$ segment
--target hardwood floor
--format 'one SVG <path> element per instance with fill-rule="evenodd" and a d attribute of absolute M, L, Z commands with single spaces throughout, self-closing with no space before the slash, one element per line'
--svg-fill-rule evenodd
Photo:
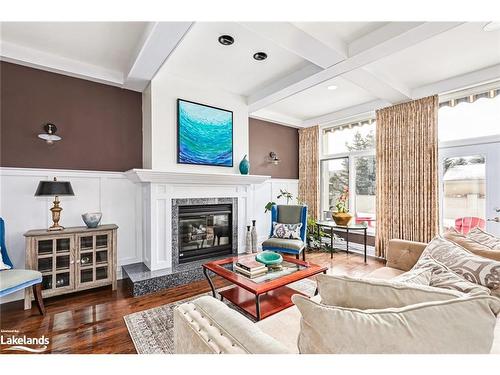
<path fill-rule="evenodd" d="M 4 331 L 9 330 L 18 330 L 17 336 L 39 337 L 43 335 L 51 340 L 46 353 L 135 353 L 135 349 L 127 330 L 123 317 L 125 315 L 191 297 L 209 291 L 208 283 L 204 280 L 157 293 L 135 298 L 129 296 L 123 282 L 119 280 L 117 289 L 114 293 L 110 287 L 91 290 L 64 296 L 45 299 L 46 315 L 41 317 L 36 307 L 25 311 L 21 300 L 0 306 L 0 329 Z M 363 263 L 362 255 L 341 253 L 334 254 L 333 260 L 327 253 L 307 253 L 307 261 L 329 267 L 328 273 L 343 274 L 360 277 L 382 266 L 384 262 L 369 257 L 367 264 Z M 217 288 L 225 285 L 223 279 L 213 279 Z M 4 353 L 14 354 L 14 351 L 5 352 L 1 350 L 6 345 L 1 345 L 0 354 Z"/>

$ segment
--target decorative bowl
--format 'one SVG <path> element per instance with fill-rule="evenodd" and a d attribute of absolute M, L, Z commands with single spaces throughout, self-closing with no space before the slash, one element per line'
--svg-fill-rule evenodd
<path fill-rule="evenodd" d="M 89 229 L 90 228 L 96 228 L 98 225 L 102 217 L 102 213 L 98 212 L 93 212 L 95 213 L 85 213 L 81 215 L 83 220 Z"/>
<path fill-rule="evenodd" d="M 344 213 L 334 212 L 333 214 L 332 212 L 332 217 L 336 224 L 342 226 L 347 226 L 353 217 L 350 213 Z"/>
<path fill-rule="evenodd" d="M 278 253 L 271 251 L 264 251 L 262 252 L 257 254 L 255 258 L 258 262 L 262 263 L 267 266 L 280 264 L 283 260 L 283 257 Z"/>

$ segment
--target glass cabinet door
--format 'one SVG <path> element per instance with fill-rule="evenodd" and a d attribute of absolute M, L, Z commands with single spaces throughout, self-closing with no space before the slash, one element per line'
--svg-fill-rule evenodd
<path fill-rule="evenodd" d="M 57 289 L 66 288 L 73 289 L 74 272 L 73 245 L 72 237 L 59 237 L 45 238 L 41 237 L 36 240 L 36 264 L 37 268 L 42 274 L 42 289 L 46 295 Z"/>
<path fill-rule="evenodd" d="M 110 262 L 111 232 L 104 232 L 99 234 L 89 235 L 82 235 L 78 237 L 79 248 L 78 246 L 77 275 L 78 283 L 77 287 L 84 289 L 94 282 L 111 281 L 111 276 L 109 272 L 108 262 Z"/>

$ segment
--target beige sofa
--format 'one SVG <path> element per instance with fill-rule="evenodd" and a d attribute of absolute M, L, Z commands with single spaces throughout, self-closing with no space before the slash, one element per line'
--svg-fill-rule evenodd
<path fill-rule="evenodd" d="M 212 297 L 206 296 L 181 305 L 174 311 L 174 332 L 175 350 L 177 354 L 218 353 L 298 353 L 297 340 L 300 329 L 300 311 L 294 306 L 256 323 L 252 322 L 220 301 Z M 399 240 L 391 240 L 388 248 L 386 266 L 372 272 L 366 277 L 384 279 L 390 279 L 410 270 L 419 258 L 426 244 Z M 491 353 L 500 354 L 500 316 L 495 329 L 495 337 Z M 313 299 L 320 300 L 318 295 Z"/>

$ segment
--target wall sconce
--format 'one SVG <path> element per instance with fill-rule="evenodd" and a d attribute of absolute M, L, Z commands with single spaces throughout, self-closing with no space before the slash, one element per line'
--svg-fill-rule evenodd
<path fill-rule="evenodd" d="M 269 154 L 269 163 L 273 164 L 274 165 L 278 165 L 280 163 L 280 159 L 276 153 L 272 151 Z"/>
<path fill-rule="evenodd" d="M 52 144 L 56 141 L 58 141 L 62 139 L 61 137 L 55 134 L 57 130 L 57 128 L 54 124 L 50 123 L 46 123 L 43 127 L 45 133 L 42 133 L 38 134 L 38 137 L 46 141 L 47 144 Z"/>

